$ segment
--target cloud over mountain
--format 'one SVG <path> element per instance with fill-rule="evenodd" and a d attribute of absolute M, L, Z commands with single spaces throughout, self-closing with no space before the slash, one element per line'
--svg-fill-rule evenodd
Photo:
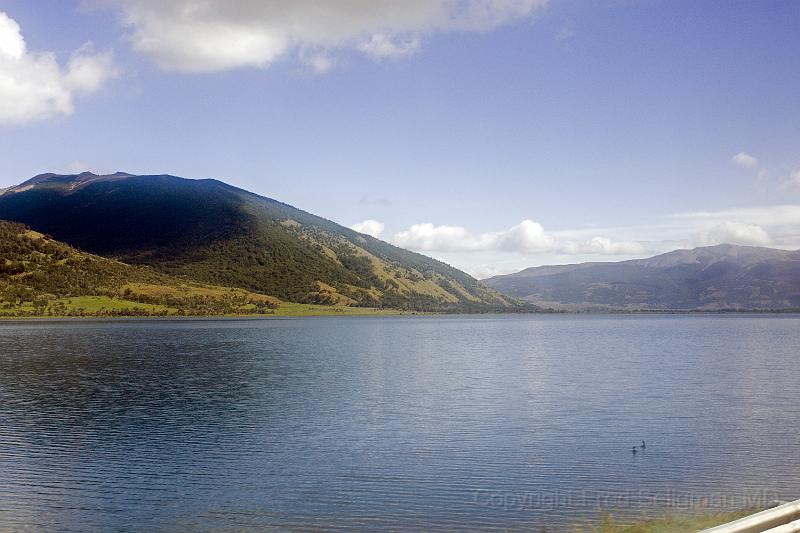
<path fill-rule="evenodd" d="M 732 221 L 726 221 L 715 226 L 708 231 L 702 233 L 698 244 L 705 246 L 721 244 L 725 243 L 743 245 L 765 245 L 771 243 L 771 238 L 766 230 L 758 225 Z"/>
<path fill-rule="evenodd" d="M 384 224 L 378 221 L 372 219 L 368 219 L 358 223 L 354 224 L 349 228 L 355 231 L 369 235 L 373 237 L 378 238 L 383 233 L 384 229 Z"/>
<path fill-rule="evenodd" d="M 414 53 L 425 36 L 442 31 L 484 31 L 531 15 L 546 5 L 547 0 L 405 0 L 401 2 L 390 0 L 348 0 L 324 2 L 313 0 L 229 0 L 217 2 L 199 2 L 191 0 L 99 0 L 122 9 L 124 23 L 132 29 L 130 39 L 135 49 L 149 56 L 165 69 L 193 72 L 210 72 L 246 67 L 266 67 L 285 55 L 293 53 L 318 71 L 331 67 L 328 51 L 346 49 L 357 50 L 374 58 L 400 58 Z"/>
<path fill-rule="evenodd" d="M 532 220 L 524 220 L 518 224 L 502 231 L 473 234 L 461 226 L 435 225 L 430 223 L 414 224 L 407 230 L 399 232 L 393 237 L 392 242 L 399 246 L 421 251 L 450 252 L 472 252 L 491 251 L 514 252 L 525 254 L 546 253 L 573 254 L 599 254 L 604 255 L 641 254 L 646 251 L 640 243 L 631 241 L 616 241 L 603 237 L 597 236 L 585 241 L 580 241 L 561 239 L 545 231 L 542 225 Z"/>

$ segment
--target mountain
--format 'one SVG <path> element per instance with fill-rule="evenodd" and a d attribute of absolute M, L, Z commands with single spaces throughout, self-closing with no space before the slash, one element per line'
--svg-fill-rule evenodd
<path fill-rule="evenodd" d="M 615 262 L 602 262 L 529 268 L 514 274 L 497 276 L 484 280 L 485 284 L 505 294 L 545 307 L 568 310 L 605 309 L 636 310 L 777 310 L 800 309 L 800 251 L 788 251 L 766 248 L 725 244 L 688 250 L 678 250 L 646 259 Z"/>
<path fill-rule="evenodd" d="M 42 174 L 0 193 L 0 219 L 20 222 L 82 250 L 130 264 L 150 266 L 160 273 L 216 285 L 240 288 L 294 302 L 383 307 L 432 311 L 509 309 L 517 304 L 511 299 L 488 288 L 470 276 L 439 261 L 397 247 L 283 203 L 211 179 L 193 180 L 168 175 L 94 174 L 88 172 L 76 175 Z"/>
<path fill-rule="evenodd" d="M 273 297 L 250 293 L 241 289 L 231 289 L 184 281 L 159 273 L 148 267 L 133 266 L 79 251 L 65 244 L 53 240 L 18 223 L 0 221 L 0 316 L 145 316 L 178 314 L 185 315 L 261 314 L 273 312 L 283 303 Z"/>

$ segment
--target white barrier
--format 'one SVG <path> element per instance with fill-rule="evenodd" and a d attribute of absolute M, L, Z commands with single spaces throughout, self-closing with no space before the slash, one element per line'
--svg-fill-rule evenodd
<path fill-rule="evenodd" d="M 800 532 L 800 500 L 796 500 L 743 518 L 732 522 L 704 530 L 699 533 L 793 533 Z"/>

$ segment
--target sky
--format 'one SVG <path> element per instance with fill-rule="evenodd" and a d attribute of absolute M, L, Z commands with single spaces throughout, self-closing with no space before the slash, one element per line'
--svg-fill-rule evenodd
<path fill-rule="evenodd" d="M 44 172 L 163 173 L 192 178 L 216 178 L 443 260 L 480 278 L 539 265 L 638 258 L 680 248 L 727 243 L 798 249 L 800 241 L 800 0 L 402 0 L 227 0 L 0 0 L 0 189 Z"/>

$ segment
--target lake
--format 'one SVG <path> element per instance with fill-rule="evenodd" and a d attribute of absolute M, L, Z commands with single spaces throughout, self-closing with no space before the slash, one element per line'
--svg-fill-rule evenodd
<path fill-rule="evenodd" d="M 515 316 L 451 316 L 234 320 L 0 322 L 0 529 L 195 531 L 378 529 L 556 529 L 596 517 L 600 507 L 631 517 L 706 506 L 729 508 L 800 497 L 800 364 L 800 318 L 796 315 L 659 315 L 637 316 L 523 315 Z M 632 454 L 643 439 L 647 448 Z"/>

